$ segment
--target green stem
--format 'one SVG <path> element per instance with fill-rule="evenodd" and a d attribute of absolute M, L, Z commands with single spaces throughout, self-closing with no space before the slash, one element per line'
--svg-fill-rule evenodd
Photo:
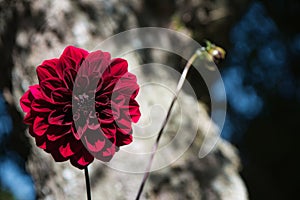
<path fill-rule="evenodd" d="M 164 120 L 161 128 L 156 139 L 156 141 L 152 149 L 152 153 L 150 157 L 150 159 L 143 177 L 139 190 L 136 197 L 136 200 L 139 200 L 141 195 L 143 191 L 144 186 L 149 176 L 152 164 L 156 151 L 157 151 L 160 139 L 163 132 L 169 119 L 171 112 L 175 102 L 177 99 L 180 91 L 183 85 L 186 78 L 188 72 L 191 66 L 196 59 L 196 58 L 201 56 L 203 52 L 202 50 L 197 50 L 188 61 L 182 73 L 179 81 L 177 85 L 176 91 L 169 108 L 166 116 Z"/>

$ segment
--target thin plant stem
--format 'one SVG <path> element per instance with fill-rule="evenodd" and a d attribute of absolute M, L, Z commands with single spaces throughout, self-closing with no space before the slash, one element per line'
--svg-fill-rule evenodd
<path fill-rule="evenodd" d="M 149 162 L 147 166 L 146 171 L 144 174 L 139 190 L 136 197 L 136 200 L 139 200 L 144 188 L 144 186 L 149 176 L 154 157 L 157 151 L 159 143 L 161 136 L 162 135 L 168 121 L 173 107 L 176 101 L 181 90 L 185 80 L 188 72 L 193 63 L 199 55 L 200 56 L 201 56 L 203 51 L 199 50 L 197 50 L 188 61 L 184 68 L 176 88 L 175 94 L 169 107 L 167 114 L 164 119 L 160 130 L 157 136 L 156 140 L 152 149 L 152 153 L 150 157 Z"/>
<path fill-rule="evenodd" d="M 91 200 L 91 194 L 90 183 L 89 176 L 88 167 L 87 165 L 84 169 L 85 174 L 86 188 L 87 196 L 87 200 Z"/>

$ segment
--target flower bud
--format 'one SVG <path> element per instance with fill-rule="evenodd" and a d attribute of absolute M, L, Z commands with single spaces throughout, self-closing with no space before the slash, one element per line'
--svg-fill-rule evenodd
<path fill-rule="evenodd" d="M 214 62 L 217 63 L 222 62 L 220 61 L 224 60 L 226 52 L 225 51 L 225 50 L 220 47 L 213 45 L 212 44 L 211 48 L 209 48 L 207 52 L 208 52 L 210 56 L 212 56 Z"/>

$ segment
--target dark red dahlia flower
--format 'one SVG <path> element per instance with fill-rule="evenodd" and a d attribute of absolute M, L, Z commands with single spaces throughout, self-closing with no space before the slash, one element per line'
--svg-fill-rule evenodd
<path fill-rule="evenodd" d="M 93 161 L 94 157 L 103 161 L 109 161 L 120 146 L 128 144 L 132 142 L 132 133 L 131 122 L 137 122 L 140 116 L 139 106 L 135 99 L 138 93 L 139 88 L 134 75 L 128 72 L 128 66 L 127 61 L 119 58 L 111 59 L 109 53 L 100 51 L 93 52 L 89 53 L 82 49 L 70 46 L 68 46 L 59 59 L 45 60 L 37 69 L 39 84 L 31 86 L 28 91 L 24 94 L 20 100 L 21 107 L 26 114 L 24 122 L 29 125 L 29 132 L 35 139 L 37 146 L 43 149 L 52 155 L 55 160 L 59 162 L 69 160 L 75 166 L 81 169 L 88 165 Z"/>

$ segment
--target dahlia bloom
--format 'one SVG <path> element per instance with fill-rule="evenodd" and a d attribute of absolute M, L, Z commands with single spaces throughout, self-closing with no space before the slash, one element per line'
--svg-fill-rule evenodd
<path fill-rule="evenodd" d="M 111 59 L 109 53 L 100 51 L 96 51 L 90 53 L 83 49 L 78 48 L 71 46 L 67 46 L 59 59 L 46 60 L 36 69 L 39 82 L 40 83 L 29 87 L 29 90 L 20 98 L 20 104 L 23 111 L 27 113 L 23 122 L 29 125 L 29 132 L 35 139 L 36 145 L 52 155 L 56 162 L 60 162 L 70 160 L 71 164 L 80 169 L 82 169 L 91 163 L 95 158 L 106 162 L 111 159 L 120 146 L 128 144 L 132 142 L 132 122 L 137 122 L 140 116 L 139 106 L 135 99 L 138 93 L 139 89 L 135 76 L 127 71 L 128 65 L 126 60 L 119 58 Z"/>

